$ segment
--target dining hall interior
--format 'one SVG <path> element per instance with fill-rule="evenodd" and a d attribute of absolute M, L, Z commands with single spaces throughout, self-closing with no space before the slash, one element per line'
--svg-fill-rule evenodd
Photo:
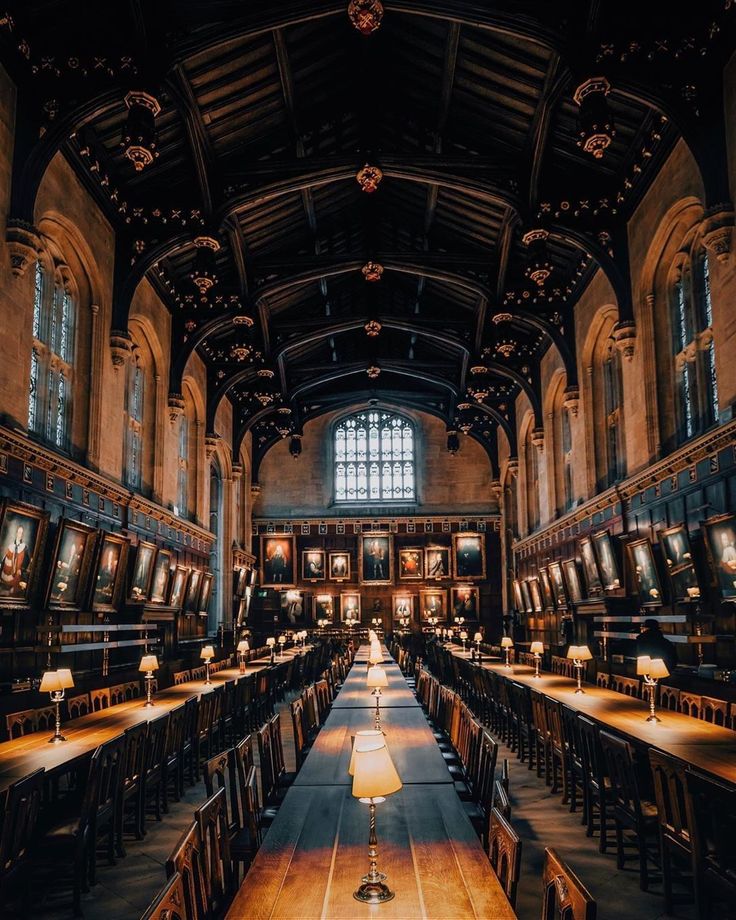
<path fill-rule="evenodd" d="M 0 913 L 7 920 L 304 920 L 707 919 L 733 916 L 736 899 L 736 269 L 736 3 L 714 0 L 676 8 L 619 0 L 309 0 L 12 1 L 0 10 Z"/>

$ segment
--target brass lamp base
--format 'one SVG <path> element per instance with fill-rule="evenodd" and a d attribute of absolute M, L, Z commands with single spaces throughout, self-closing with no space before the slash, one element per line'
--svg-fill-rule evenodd
<path fill-rule="evenodd" d="M 55 744 L 65 742 L 67 740 L 63 735 L 59 734 L 55 734 L 48 739 L 49 743 Z"/>
<path fill-rule="evenodd" d="M 661 719 L 656 716 L 657 715 L 651 714 L 647 717 L 646 722 L 654 723 L 661 722 Z"/>
<path fill-rule="evenodd" d="M 378 880 L 369 880 L 369 876 L 364 876 L 363 884 L 353 893 L 353 897 L 357 900 L 365 903 L 376 904 L 387 902 L 395 897 L 395 893 L 388 888 L 382 881 L 387 877 L 382 873 L 378 873 Z"/>

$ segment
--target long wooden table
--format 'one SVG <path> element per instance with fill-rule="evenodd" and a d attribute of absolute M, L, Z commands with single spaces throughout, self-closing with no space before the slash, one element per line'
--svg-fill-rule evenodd
<path fill-rule="evenodd" d="M 356 660 L 333 704 L 333 709 L 362 708 L 375 708 L 375 700 L 366 684 L 367 672 L 367 664 Z M 409 688 L 403 675 L 397 664 L 392 661 L 386 663 L 382 666 L 387 675 L 388 687 L 382 690 L 380 705 L 382 710 L 397 707 L 421 708 L 414 694 Z"/>
<path fill-rule="evenodd" d="M 680 713 L 657 708 L 657 714 L 661 721 L 654 724 L 646 721 L 649 711 L 648 702 L 633 698 L 613 690 L 585 683 L 582 695 L 575 692 L 576 682 L 570 678 L 545 672 L 535 679 L 533 667 L 515 664 L 509 670 L 504 665 L 484 660 L 481 667 L 494 671 L 503 677 L 537 690 L 623 736 L 639 746 L 653 747 L 732 784 L 736 784 L 736 732 Z M 458 657 L 468 659 L 460 647 L 450 646 L 449 650 Z"/>
<path fill-rule="evenodd" d="M 396 898 L 377 907 L 358 902 L 352 896 L 368 867 L 368 808 L 353 797 L 347 772 L 351 733 L 365 722 L 370 727 L 372 714 L 368 706 L 335 706 L 288 793 L 228 913 L 228 920 L 275 918 L 282 920 L 392 920 L 481 918 L 485 920 L 502 920 L 515 916 L 457 796 L 443 761 L 444 776 L 439 771 L 437 744 L 431 756 L 428 744 L 429 728 L 421 709 L 409 706 L 390 707 L 382 718 L 387 730 L 386 741 L 404 787 L 377 807 L 379 866 Z M 371 698 L 365 686 L 365 662 L 356 662 L 338 696 L 360 693 Z"/>
<path fill-rule="evenodd" d="M 141 722 L 151 721 L 179 705 L 192 696 L 200 696 L 223 684 L 263 670 L 270 666 L 270 657 L 247 662 L 245 675 L 237 668 L 223 669 L 211 674 L 211 685 L 201 680 L 188 681 L 165 689 L 154 695 L 154 707 L 145 707 L 143 697 L 62 723 L 62 732 L 67 740 L 63 743 L 49 744 L 50 732 L 36 732 L 13 740 L 0 743 L 0 796 L 12 783 L 31 772 L 42 767 L 49 773 L 62 773 L 75 768 L 81 761 L 90 756 L 98 746 Z M 298 654 L 297 650 L 289 649 L 284 652 L 284 661 Z"/>

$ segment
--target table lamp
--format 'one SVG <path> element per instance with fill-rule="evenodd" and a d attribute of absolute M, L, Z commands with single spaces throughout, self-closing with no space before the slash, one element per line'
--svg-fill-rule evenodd
<path fill-rule="evenodd" d="M 460 634 L 460 638 L 462 642 L 463 652 L 464 654 L 466 650 L 466 647 L 465 647 L 468 636 L 467 632 L 465 630 L 461 630 Z"/>
<path fill-rule="evenodd" d="M 159 669 L 159 665 L 155 654 L 146 654 L 142 656 L 138 671 L 144 672 L 144 678 L 146 690 L 146 698 L 145 707 L 151 707 L 154 705 L 152 699 L 152 690 L 154 677 L 153 672 Z"/>
<path fill-rule="evenodd" d="M 281 634 L 278 638 L 278 642 L 280 649 L 279 655 L 279 659 L 282 659 L 285 645 L 287 640 L 285 635 Z"/>
<path fill-rule="evenodd" d="M 206 675 L 205 682 L 206 686 L 211 684 L 210 673 L 210 662 L 215 654 L 213 646 L 209 645 L 202 648 L 200 655 L 200 658 L 205 661 Z"/>
<path fill-rule="evenodd" d="M 501 642 L 501 648 L 504 649 L 505 655 L 505 666 L 507 669 L 511 669 L 510 658 L 510 651 L 513 647 L 513 640 L 509 637 L 502 637 Z"/>
<path fill-rule="evenodd" d="M 577 685 L 575 693 L 584 693 L 582 686 L 582 671 L 584 666 L 584 662 L 592 659 L 592 655 L 587 645 L 577 646 L 570 645 L 568 649 L 567 658 L 573 660 L 573 665 L 577 674 Z"/>
<path fill-rule="evenodd" d="M 456 618 L 456 622 L 458 626 L 462 627 L 466 619 L 462 616 Z"/>
<path fill-rule="evenodd" d="M 359 901 L 372 904 L 379 904 L 393 899 L 394 894 L 385 883 L 386 876 L 378 871 L 377 863 L 378 849 L 376 830 L 376 805 L 385 801 L 385 797 L 402 789 L 402 784 L 391 758 L 382 732 L 374 731 L 357 731 L 348 773 L 353 777 L 352 796 L 369 805 L 369 871 L 362 879 L 362 883 L 352 896 Z"/>
<path fill-rule="evenodd" d="M 474 635 L 474 641 L 476 645 L 476 651 L 479 657 L 480 653 L 480 644 L 483 640 L 483 636 L 480 631 L 476 631 Z"/>
<path fill-rule="evenodd" d="M 39 690 L 50 694 L 50 698 L 55 706 L 55 731 L 53 736 L 49 739 L 49 743 L 59 743 L 67 740 L 61 733 L 60 703 L 64 698 L 65 690 L 74 686 L 71 670 L 67 669 L 60 669 L 55 671 L 48 671 L 43 674 Z"/>
<path fill-rule="evenodd" d="M 434 632 L 438 639 L 441 638 L 443 632 L 442 628 L 438 627 L 435 627 Z"/>
<path fill-rule="evenodd" d="M 530 648 L 530 652 L 534 655 L 535 661 L 535 671 L 534 678 L 540 678 L 540 668 L 541 658 L 544 651 L 544 647 L 542 641 L 532 641 Z"/>
<path fill-rule="evenodd" d="M 239 667 L 241 673 L 245 673 L 246 667 L 246 653 L 250 650 L 249 644 L 247 639 L 242 639 L 237 646 L 237 651 L 239 659 Z"/>
<path fill-rule="evenodd" d="M 275 652 L 274 652 L 276 641 L 274 637 L 268 637 L 266 640 L 266 644 L 269 650 L 270 654 L 270 661 L 272 665 L 275 660 L 274 656 Z"/>
<path fill-rule="evenodd" d="M 656 703 L 656 690 L 658 680 L 669 676 L 669 671 L 662 658 L 653 659 L 648 656 L 639 656 L 637 659 L 637 674 L 643 677 L 644 684 L 647 688 L 649 696 L 649 715 L 646 721 L 655 723 L 661 721 L 656 715 L 655 711 Z"/>
<path fill-rule="evenodd" d="M 381 727 L 380 704 L 381 690 L 388 687 L 388 681 L 386 673 L 382 667 L 375 665 L 369 668 L 367 675 L 367 685 L 371 690 L 376 699 L 375 724 L 375 730 L 382 731 Z"/>

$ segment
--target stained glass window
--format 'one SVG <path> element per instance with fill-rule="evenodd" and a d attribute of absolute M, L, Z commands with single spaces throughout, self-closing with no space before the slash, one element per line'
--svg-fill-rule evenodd
<path fill-rule="evenodd" d="M 126 439 L 125 462 L 125 482 L 130 489 L 140 490 L 142 483 L 142 465 L 144 410 L 144 372 L 136 355 L 128 363 L 128 379 L 126 405 Z"/>
<path fill-rule="evenodd" d="M 340 421 L 334 429 L 334 474 L 335 500 L 342 503 L 411 502 L 416 501 L 415 462 L 415 434 L 413 424 L 403 417 L 376 409 L 356 414 Z"/>
<path fill-rule="evenodd" d="M 185 412 L 180 419 L 178 457 L 177 509 L 177 513 L 181 516 L 186 517 L 188 510 L 188 484 L 189 472 L 188 468 L 189 446 L 189 424 Z"/>

